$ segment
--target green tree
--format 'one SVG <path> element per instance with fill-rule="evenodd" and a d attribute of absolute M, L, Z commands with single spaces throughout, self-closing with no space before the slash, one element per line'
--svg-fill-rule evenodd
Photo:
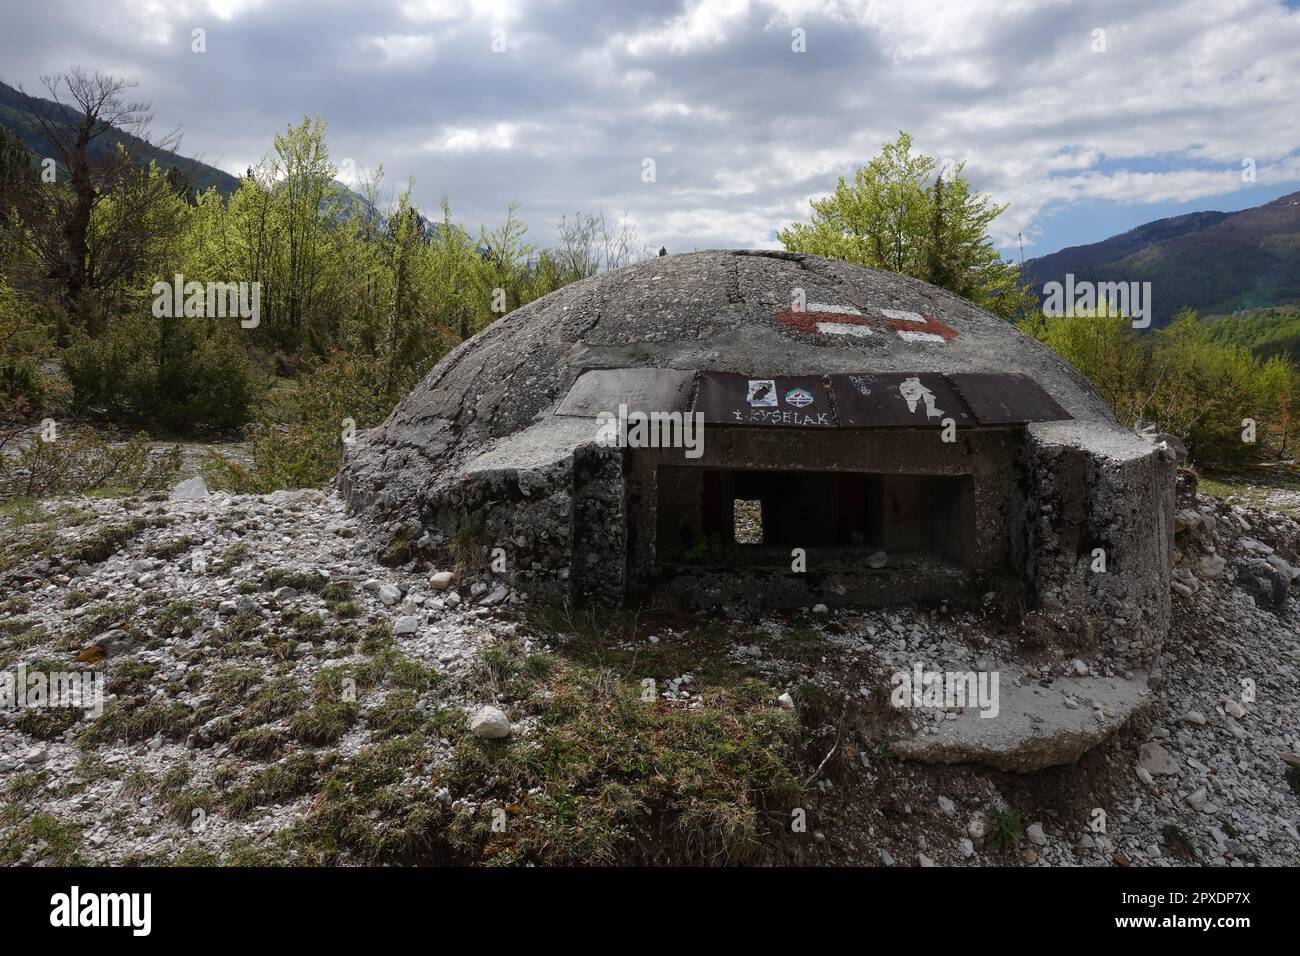
<path fill-rule="evenodd" d="M 997 253 L 988 234 L 989 225 L 1008 207 L 993 204 L 989 196 L 975 192 L 964 175 L 964 162 L 943 175 L 935 158 L 912 152 L 912 138 L 905 132 L 895 142 L 883 144 L 881 154 L 856 171 L 852 185 L 841 177 L 832 196 L 812 201 L 812 223 L 795 223 L 777 235 L 787 249 L 834 258 L 922 279 L 947 289 L 992 312 L 1008 318 L 1023 315 L 1036 301 L 1029 287 L 1021 282 L 1020 268 Z"/>

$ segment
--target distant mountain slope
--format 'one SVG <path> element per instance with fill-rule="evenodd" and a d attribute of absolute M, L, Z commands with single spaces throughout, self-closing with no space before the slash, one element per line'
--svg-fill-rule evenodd
<path fill-rule="evenodd" d="M 60 106 L 51 100 L 28 96 L 21 91 L 0 82 L 0 124 L 41 157 L 52 153 L 49 144 L 39 132 L 31 129 L 27 115 L 33 108 L 47 117 L 59 117 Z M 158 161 L 161 166 L 178 168 L 196 191 L 200 192 L 213 185 L 224 195 L 228 196 L 236 190 L 240 179 L 217 168 L 172 152 L 165 151 L 159 154 Z M 108 149 L 117 141 L 138 144 L 139 139 L 118 130 L 111 139 L 100 139 L 94 149 Z"/>
<path fill-rule="evenodd" d="M 1300 306 L 1274 306 L 1261 309 L 1240 312 L 1229 316 L 1212 318 L 1211 333 L 1216 341 L 1247 348 L 1260 358 L 1282 355 L 1300 362 Z"/>
<path fill-rule="evenodd" d="M 1201 212 L 1155 221 L 1097 243 L 1072 247 L 1025 263 L 1032 286 L 1040 291 L 1048 281 L 1062 281 L 1071 272 L 1077 281 L 1152 281 L 1154 324 L 1165 325 L 1178 310 L 1188 305 L 1205 315 L 1300 301 L 1300 191 L 1259 206 L 1233 213 Z"/>

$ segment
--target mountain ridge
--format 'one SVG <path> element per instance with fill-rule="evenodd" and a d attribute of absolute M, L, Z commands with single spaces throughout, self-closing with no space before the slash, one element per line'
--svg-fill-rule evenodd
<path fill-rule="evenodd" d="M 1155 327 L 1165 325 L 1185 306 L 1204 314 L 1222 314 L 1300 302 L 1300 191 L 1254 207 L 1235 212 L 1203 211 L 1155 220 L 1098 242 L 1069 247 L 1025 262 L 1026 277 L 1040 294 L 1045 282 L 1062 281 L 1067 273 L 1073 274 L 1076 282 L 1151 282 Z"/>

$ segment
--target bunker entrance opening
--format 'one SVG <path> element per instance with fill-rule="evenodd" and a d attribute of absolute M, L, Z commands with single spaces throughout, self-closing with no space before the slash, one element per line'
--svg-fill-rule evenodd
<path fill-rule="evenodd" d="M 976 556 L 975 487 L 971 476 L 784 470 L 738 470 L 665 466 L 659 469 L 657 556 L 661 564 L 790 566 L 792 549 L 801 548 L 845 570 L 868 567 L 866 560 L 878 551 L 892 557 L 928 559 L 964 570 L 974 569 Z"/>

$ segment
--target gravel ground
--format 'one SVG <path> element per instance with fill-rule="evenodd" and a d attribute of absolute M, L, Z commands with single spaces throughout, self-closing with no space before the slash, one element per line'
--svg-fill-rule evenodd
<path fill-rule="evenodd" d="M 511 706 L 481 674 L 482 650 L 503 639 L 538 647 L 555 637 L 535 634 L 520 615 L 520 597 L 492 579 L 448 583 L 432 569 L 381 567 L 337 497 L 305 490 L 268 495 L 43 502 L 6 541 L 0 660 L 8 671 L 20 665 L 95 669 L 108 677 L 108 705 L 98 723 L 59 711 L 0 711 L 0 860 L 7 863 L 183 861 L 197 849 L 234 861 L 240 848 L 259 848 L 319 807 L 320 794 L 267 785 L 267 773 L 308 755 L 313 760 L 351 759 L 390 739 L 395 700 L 411 704 L 423 718 L 456 715 L 399 784 L 411 793 L 432 786 L 430 768 L 449 758 L 469 716 L 485 705 Z M 920 661 L 941 669 L 999 667 L 1031 680 L 1067 675 L 1082 664 L 1075 648 L 1026 646 L 1022 629 L 1002 624 L 994 601 L 973 609 L 808 612 L 729 623 L 722 659 L 793 693 L 804 711 L 809 684 L 825 695 L 825 719 L 806 718 L 809 752 L 835 754 L 807 783 L 808 835 L 778 834 L 770 848 L 773 861 L 915 865 L 1229 865 L 1300 864 L 1300 776 L 1281 756 L 1300 752 L 1300 638 L 1295 587 L 1273 608 L 1260 607 L 1245 569 L 1265 561 L 1289 569 L 1297 558 L 1300 528 L 1287 517 L 1183 495 L 1172 630 L 1151 680 L 1151 702 L 1131 726 L 1072 766 L 1029 775 L 898 762 L 887 745 L 908 723 L 876 706 L 889 674 Z M 381 654 L 384 673 L 357 695 L 355 710 L 327 743 L 305 740 L 302 722 L 330 669 L 373 665 Z M 663 697 L 677 706 L 700 706 L 696 675 L 688 670 L 663 683 Z M 687 634 L 661 628 L 625 640 L 659 648 Z M 476 795 L 439 792 L 438 799 L 463 808 Z M 1089 657 L 1090 673 L 1114 673 L 1108 661 Z M 534 732 L 528 720 L 515 719 L 516 738 Z M 1095 829 L 1095 809 L 1105 811 L 1105 829 Z M 247 797 L 236 811 L 230 794 Z"/>

